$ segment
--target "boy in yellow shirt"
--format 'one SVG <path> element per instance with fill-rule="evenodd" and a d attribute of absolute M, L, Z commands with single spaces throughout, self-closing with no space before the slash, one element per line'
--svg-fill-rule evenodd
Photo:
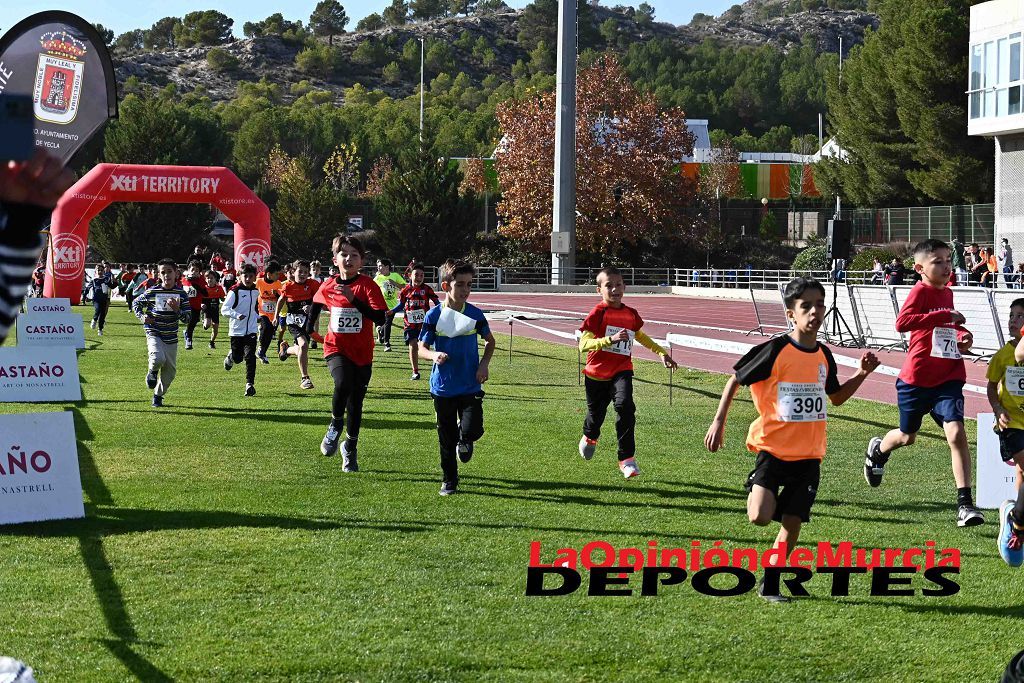
<path fill-rule="evenodd" d="M 1001 457 L 1007 463 L 1016 462 L 1019 482 L 1021 468 L 1024 464 L 1024 346 L 1021 342 L 1021 330 L 1024 325 L 1024 298 L 1018 298 L 1011 304 L 1008 327 L 1012 339 L 991 358 L 987 373 L 987 396 L 996 418 Z M 1017 500 L 1006 500 L 1000 507 L 1000 526 L 997 543 L 1000 555 L 1010 566 L 1019 567 L 1024 561 L 1024 496 L 1020 496 L 1019 485 Z"/>

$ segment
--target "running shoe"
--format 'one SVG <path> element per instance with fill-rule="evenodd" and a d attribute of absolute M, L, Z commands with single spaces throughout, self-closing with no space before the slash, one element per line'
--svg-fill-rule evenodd
<path fill-rule="evenodd" d="M 97 332 L 98 336 L 103 336 L 103 331 L 102 329 L 98 329 Z"/>
<path fill-rule="evenodd" d="M 287 342 L 283 341 L 279 344 L 278 356 L 281 361 L 287 361 L 288 357 L 288 350 L 289 346 Z"/>
<path fill-rule="evenodd" d="M 1000 556 L 1010 567 L 1020 567 L 1024 562 L 1024 529 L 1015 529 L 1012 519 L 1012 512 L 1016 501 L 1006 499 L 1000 507 L 1000 527 L 997 542 Z"/>
<path fill-rule="evenodd" d="M 332 425 L 330 424 L 321 444 L 321 451 L 324 456 L 330 457 L 336 454 L 339 446 L 340 436 L 340 431 Z"/>
<path fill-rule="evenodd" d="M 309 376 L 305 376 L 307 377 L 303 377 L 300 383 L 300 387 L 303 389 L 310 390 L 314 389 L 314 386 Z"/>
<path fill-rule="evenodd" d="M 342 442 L 341 449 L 343 460 L 343 472 L 350 473 L 358 472 L 357 452 L 355 444 L 348 439 Z"/>
<path fill-rule="evenodd" d="M 874 437 L 869 442 L 867 449 L 863 472 L 865 480 L 870 486 L 876 488 L 880 486 L 883 478 L 885 465 L 887 460 L 882 454 L 881 449 L 882 439 L 878 437 Z"/>
<path fill-rule="evenodd" d="M 211 340 L 209 343 L 209 348 L 211 349 L 216 349 L 215 342 Z"/>
<path fill-rule="evenodd" d="M 983 524 L 985 520 L 982 511 L 973 504 L 962 504 L 958 506 L 957 519 L 957 527 L 969 527 Z"/>
<path fill-rule="evenodd" d="M 257 354 L 257 358 L 264 364 L 270 364 L 270 362 L 264 352 L 258 352 Z"/>
<path fill-rule="evenodd" d="M 634 457 L 631 457 L 619 462 L 619 468 L 625 478 L 627 479 L 639 476 L 641 472 L 636 462 Z"/>
<path fill-rule="evenodd" d="M 185 343 L 185 349 L 187 350 L 191 350 L 193 349 L 193 345 L 192 340 L 188 339 Z"/>
<path fill-rule="evenodd" d="M 762 577 L 758 584 L 757 589 L 758 595 L 769 603 L 778 604 L 787 603 L 791 601 L 789 597 L 779 594 L 765 594 L 765 579 Z"/>
<path fill-rule="evenodd" d="M 158 395 L 154 394 L 152 401 L 152 408 L 159 408 L 163 407 L 162 397 Z"/>
<path fill-rule="evenodd" d="M 596 451 L 597 441 L 590 439 L 584 435 L 579 442 L 579 454 L 586 460 L 591 460 Z"/>
<path fill-rule="evenodd" d="M 230 371 L 233 368 L 234 362 L 230 353 L 225 357 L 223 365 L 226 371 Z"/>
<path fill-rule="evenodd" d="M 410 380 L 415 381 L 420 380 L 421 377 L 419 372 L 412 373 Z"/>
<path fill-rule="evenodd" d="M 449 496 L 453 495 L 457 493 L 457 482 L 443 482 L 439 492 L 439 496 Z"/>
<path fill-rule="evenodd" d="M 457 445 L 457 453 L 459 458 L 462 463 L 468 463 L 471 459 L 473 455 L 473 442 L 459 441 Z"/>
<path fill-rule="evenodd" d="M 146 385 L 149 389 L 155 389 L 157 382 L 157 370 L 153 369 L 148 372 L 145 379 Z"/>
<path fill-rule="evenodd" d="M 256 390 L 254 385 L 247 383 L 244 394 L 247 397 L 252 397 L 256 395 Z"/>

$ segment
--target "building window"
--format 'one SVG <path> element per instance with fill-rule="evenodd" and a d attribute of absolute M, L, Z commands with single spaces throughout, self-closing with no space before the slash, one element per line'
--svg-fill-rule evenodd
<path fill-rule="evenodd" d="M 974 119 L 1008 116 L 1021 114 L 1022 60 L 1022 34 L 1018 32 L 996 40 L 975 44 L 970 47 L 970 63 L 968 101 L 969 118 Z"/>

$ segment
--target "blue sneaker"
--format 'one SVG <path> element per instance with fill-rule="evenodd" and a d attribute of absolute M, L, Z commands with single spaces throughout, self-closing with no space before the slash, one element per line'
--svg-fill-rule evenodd
<path fill-rule="evenodd" d="M 1015 531 L 1011 516 L 1016 501 L 1006 499 L 1000 507 L 1000 528 L 997 540 L 1000 556 L 1010 567 L 1020 567 L 1024 562 L 1024 529 Z"/>

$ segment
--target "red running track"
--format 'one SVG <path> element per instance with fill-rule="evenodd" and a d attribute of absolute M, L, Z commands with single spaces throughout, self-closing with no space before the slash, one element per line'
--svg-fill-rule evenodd
<path fill-rule="evenodd" d="M 743 333 L 757 325 L 752 305 L 749 301 L 690 298 L 673 295 L 627 295 L 625 302 L 636 309 L 645 321 L 644 331 L 657 340 L 671 333 L 757 345 L 768 338 L 757 334 L 748 336 Z M 474 292 L 471 302 L 486 311 L 511 311 L 536 314 L 540 319 L 513 322 L 513 335 L 571 346 L 575 346 L 575 341 L 547 331 L 570 334 L 577 330 L 582 320 L 600 300 L 598 294 L 513 294 Z M 718 373 L 729 373 L 739 355 L 701 349 L 672 346 L 673 356 L 681 366 Z M 978 412 L 991 412 L 984 394 L 986 364 L 967 362 L 968 387 L 965 391 L 965 409 L 967 417 L 975 417 Z M 895 377 L 877 372 L 867 379 L 858 393 L 857 397 L 895 405 Z M 903 351 L 875 351 L 883 365 L 899 370 L 905 357 Z M 856 358 L 864 351 L 830 346 L 835 355 Z M 634 350 L 637 357 L 656 360 L 656 356 L 638 345 Z M 852 368 L 839 366 L 840 380 L 853 373 Z M 565 319 L 546 319 L 542 316 L 560 316 Z M 971 386 L 980 387 L 981 392 L 970 390 Z"/>

